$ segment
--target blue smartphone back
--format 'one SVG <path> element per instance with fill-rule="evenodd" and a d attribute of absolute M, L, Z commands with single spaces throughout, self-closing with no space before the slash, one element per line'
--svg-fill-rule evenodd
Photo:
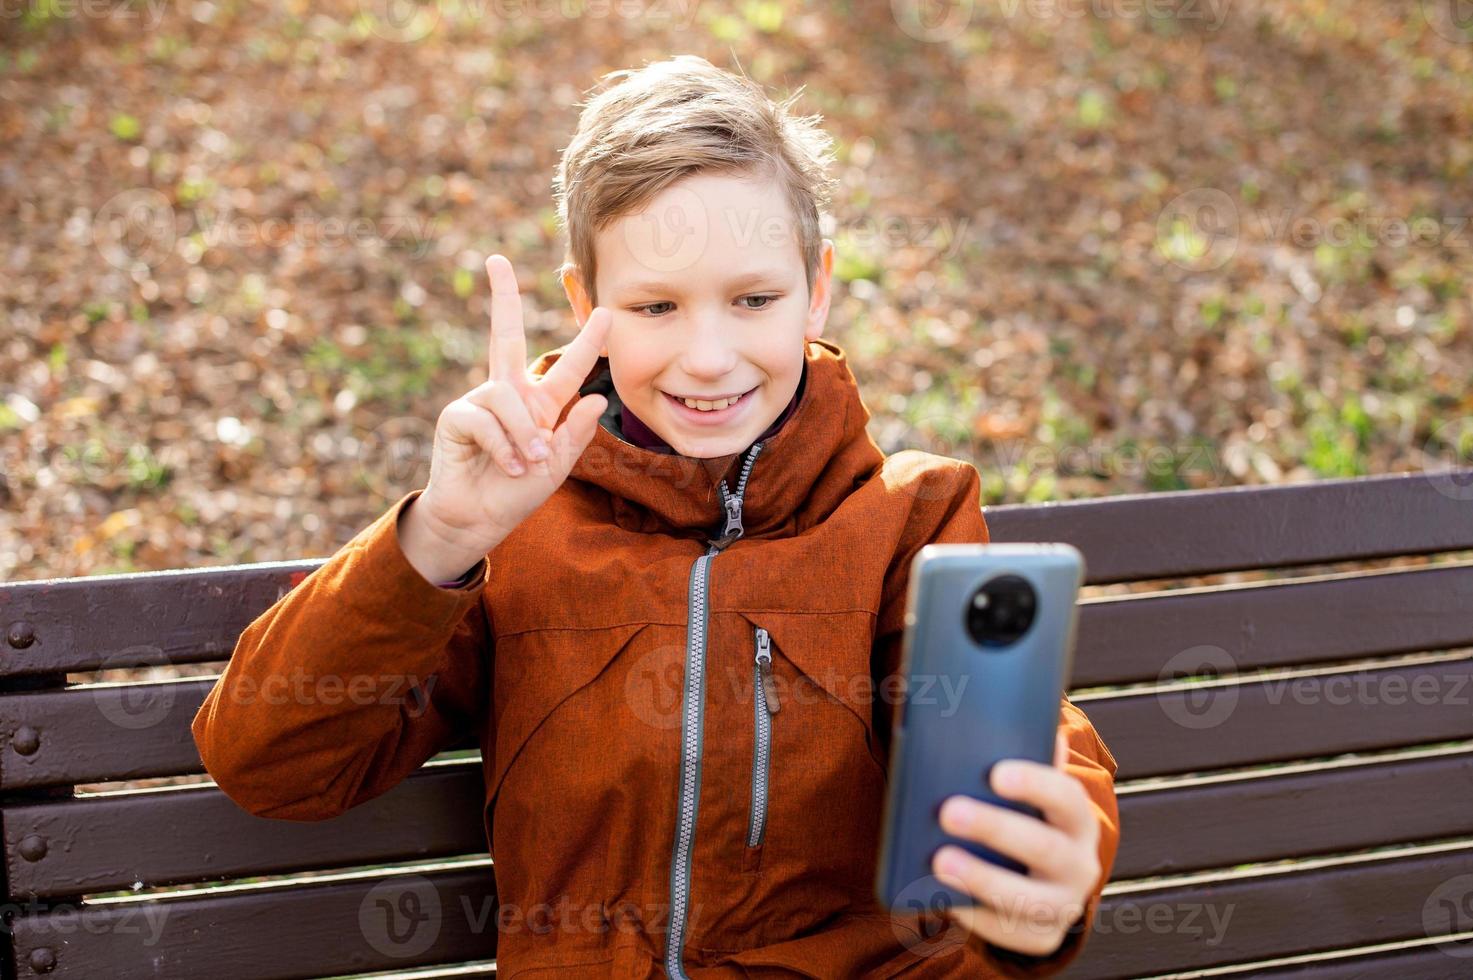
<path fill-rule="evenodd" d="M 932 856 L 947 842 L 1023 874 L 1028 870 L 1014 860 L 944 832 L 939 825 L 940 804 L 950 795 L 963 794 L 1038 816 L 1034 808 L 996 796 L 988 785 L 992 765 L 1005 758 L 1022 758 L 1052 765 L 1060 705 L 1072 668 L 1078 590 L 1085 574 L 1080 551 L 1064 543 L 926 545 L 911 564 L 900 670 L 907 683 L 892 738 L 888 788 L 875 888 L 877 897 L 888 908 L 911 911 L 973 905 L 972 898 L 946 886 L 932 874 Z M 1021 610 L 1031 606 L 1032 622 L 1019 631 Z"/>

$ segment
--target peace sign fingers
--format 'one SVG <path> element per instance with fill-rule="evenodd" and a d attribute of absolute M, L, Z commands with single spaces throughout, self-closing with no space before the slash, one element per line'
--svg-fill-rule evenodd
<path fill-rule="evenodd" d="M 539 391 L 548 396 L 554 419 L 557 413 L 577 392 L 598 359 L 612 322 L 612 313 L 606 307 L 596 307 L 591 312 L 577 335 L 565 348 L 557 360 L 544 374 L 538 385 Z"/>
<path fill-rule="evenodd" d="M 526 365 L 526 344 L 520 295 L 513 267 L 505 256 L 493 253 L 484 263 L 492 289 L 490 318 L 491 328 L 489 343 L 489 379 L 512 382 L 520 389 L 525 379 Z"/>

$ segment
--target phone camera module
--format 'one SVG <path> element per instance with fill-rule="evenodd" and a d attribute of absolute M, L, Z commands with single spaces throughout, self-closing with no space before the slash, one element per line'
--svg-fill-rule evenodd
<path fill-rule="evenodd" d="M 1007 574 L 993 578 L 982 584 L 971 596 L 965 611 L 966 627 L 972 639 L 983 646 L 998 647 L 1011 645 L 1027 632 L 1036 617 L 1037 594 L 1027 580 L 1017 575 Z"/>

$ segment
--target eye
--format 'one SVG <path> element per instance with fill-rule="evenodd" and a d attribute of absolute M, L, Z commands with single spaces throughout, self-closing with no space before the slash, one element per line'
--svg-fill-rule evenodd
<path fill-rule="evenodd" d="M 665 306 L 673 305 L 668 301 L 660 301 L 655 303 L 630 308 L 632 312 L 647 313 L 652 307 Z M 660 314 L 649 314 L 648 315 L 657 316 Z"/>
<path fill-rule="evenodd" d="M 777 295 L 750 295 L 742 297 L 740 301 L 744 302 L 748 300 L 763 300 L 768 301 L 762 305 L 754 307 L 750 306 L 744 308 L 755 311 L 767 308 L 779 298 Z"/>

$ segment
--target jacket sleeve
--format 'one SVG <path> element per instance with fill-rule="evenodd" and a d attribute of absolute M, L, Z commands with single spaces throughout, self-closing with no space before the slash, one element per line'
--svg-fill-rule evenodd
<path fill-rule="evenodd" d="M 490 703 L 491 628 L 481 600 L 489 568 L 484 557 L 464 586 L 443 588 L 426 580 L 408 561 L 398 539 L 399 518 L 423 490 L 412 490 L 260 615 L 241 633 L 230 661 L 194 717 L 191 728 L 203 765 L 225 794 L 253 815 L 303 821 L 328 819 L 389 790 L 433 756 L 480 726 Z"/>
<path fill-rule="evenodd" d="M 907 482 L 914 499 L 911 521 L 886 577 L 883 600 L 877 623 L 874 657 L 875 691 L 894 690 L 894 682 L 884 680 L 899 673 L 907 587 L 911 563 L 922 546 L 933 543 L 986 543 L 991 540 L 981 508 L 980 477 L 974 465 L 953 460 L 953 469 L 931 468 Z M 964 940 L 995 972 L 1008 977 L 1043 977 L 1057 973 L 1080 955 L 1112 868 L 1119 843 L 1119 819 L 1113 779 L 1118 764 L 1082 710 L 1061 693 L 1060 727 L 1067 737 L 1070 755 L 1065 769 L 1085 787 L 1100 825 L 1098 855 L 1101 873 L 1081 915 L 1056 951 L 1048 956 L 1031 956 L 993 945 L 972 932 Z M 884 758 L 888 759 L 895 707 L 884 697 L 875 698 L 876 731 L 883 739 Z"/>

